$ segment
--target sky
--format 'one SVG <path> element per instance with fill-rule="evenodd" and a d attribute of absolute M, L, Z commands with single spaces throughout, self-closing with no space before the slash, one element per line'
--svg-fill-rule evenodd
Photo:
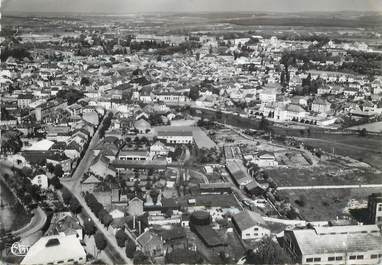
<path fill-rule="evenodd" d="M 105 13 L 126 13 L 149 12 L 202 12 L 249 11 L 295 12 L 314 11 L 341 11 L 345 10 L 358 11 L 382 11 L 382 0 L 1 0 L 2 4 L 2 11 L 23 12 L 72 12 Z"/>

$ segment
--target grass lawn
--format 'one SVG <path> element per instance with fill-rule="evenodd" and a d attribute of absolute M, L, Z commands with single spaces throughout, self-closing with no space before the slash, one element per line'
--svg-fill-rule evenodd
<path fill-rule="evenodd" d="M 288 197 L 291 203 L 299 209 L 302 216 L 308 221 L 324 221 L 334 219 L 338 216 L 344 215 L 350 215 L 343 210 L 346 208 L 351 199 L 361 202 L 367 202 L 367 198 L 371 193 L 380 192 L 381 188 L 358 188 L 356 189 L 338 189 L 316 190 L 299 190 L 279 191 L 279 194 L 284 197 Z M 301 199 L 303 196 L 305 204 L 304 206 L 297 205 L 295 201 Z"/>

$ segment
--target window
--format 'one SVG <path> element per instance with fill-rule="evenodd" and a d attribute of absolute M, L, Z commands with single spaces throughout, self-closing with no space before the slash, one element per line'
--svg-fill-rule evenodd
<path fill-rule="evenodd" d="M 372 254 L 371 257 L 371 259 L 377 259 L 378 257 L 378 255 L 376 254 Z"/>
<path fill-rule="evenodd" d="M 337 256 L 336 259 L 336 261 L 339 261 L 343 259 L 343 257 L 341 256 Z"/>
<path fill-rule="evenodd" d="M 382 221 L 382 217 L 377 217 L 377 221 L 380 222 L 378 221 Z"/>
<path fill-rule="evenodd" d="M 73 259 L 69 259 L 68 262 L 73 262 L 75 260 Z"/>
<path fill-rule="evenodd" d="M 56 263 L 60 264 L 65 262 L 64 261 L 59 261 Z"/>
<path fill-rule="evenodd" d="M 258 231 L 260 229 L 256 227 L 256 228 L 253 229 L 256 231 Z"/>
<path fill-rule="evenodd" d="M 356 259 L 363 259 L 365 257 L 362 255 L 357 255 Z"/>
<path fill-rule="evenodd" d="M 320 262 L 321 260 L 321 258 L 314 258 L 314 262 Z"/>
<path fill-rule="evenodd" d="M 378 257 L 381 258 L 382 256 L 382 254 L 379 254 Z"/>
<path fill-rule="evenodd" d="M 248 233 L 244 235 L 249 236 L 251 235 Z"/>
<path fill-rule="evenodd" d="M 328 257 L 328 261 L 334 261 L 335 259 L 335 257 Z"/>
<path fill-rule="evenodd" d="M 352 256 L 350 256 L 349 259 L 351 260 L 355 260 L 356 258 L 356 256 L 354 255 Z"/>
<path fill-rule="evenodd" d="M 313 258 L 308 258 L 307 257 L 306 262 L 313 262 Z"/>

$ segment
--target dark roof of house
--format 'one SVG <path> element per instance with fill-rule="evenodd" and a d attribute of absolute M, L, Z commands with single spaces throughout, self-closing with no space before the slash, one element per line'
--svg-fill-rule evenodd
<path fill-rule="evenodd" d="M 60 152 L 56 152 L 49 154 L 47 157 L 47 159 L 55 161 L 62 161 L 69 160 L 69 158 L 64 154 L 66 153 Z"/>
<path fill-rule="evenodd" d="M 82 148 L 76 141 L 72 141 L 68 144 L 70 145 L 67 145 L 66 150 L 75 150 L 79 152 L 83 151 L 82 150 Z"/>
<path fill-rule="evenodd" d="M 208 247 L 215 247 L 228 245 L 223 240 L 217 233 L 210 225 L 202 225 L 204 226 L 197 225 L 193 225 L 192 229 Z"/>
<path fill-rule="evenodd" d="M 54 143 L 50 149 L 53 150 L 65 150 L 67 146 L 68 145 L 64 142 L 58 142 Z"/>

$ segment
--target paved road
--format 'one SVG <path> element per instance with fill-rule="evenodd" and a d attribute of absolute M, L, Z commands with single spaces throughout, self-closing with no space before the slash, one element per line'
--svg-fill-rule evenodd
<path fill-rule="evenodd" d="M 73 172 L 72 177 L 64 180 L 67 184 L 70 184 L 70 190 L 73 192 L 77 192 L 80 188 L 80 184 L 83 175 L 89 167 L 92 161 L 93 153 L 93 148 L 98 144 L 100 140 L 100 136 L 99 134 L 103 123 L 109 113 L 108 111 L 104 116 L 104 117 L 92 138 L 86 151 L 83 157 L 77 167 L 75 171 Z"/>
<path fill-rule="evenodd" d="M 113 251 L 119 254 L 119 255 L 123 260 L 125 264 L 133 264 L 132 260 L 126 257 L 126 255 L 122 249 L 118 246 L 114 235 L 106 229 L 106 228 L 94 214 L 87 205 L 84 199 L 80 194 L 76 193 L 72 193 L 76 198 L 78 200 L 82 207 L 82 211 L 90 217 L 94 223 L 97 228 L 97 232 L 98 231 L 102 232 L 106 239 L 108 243 L 108 246 L 112 247 Z M 113 263 L 115 264 L 117 263 L 119 259 L 115 259 L 115 257 L 113 256 L 109 256 L 112 261 L 113 259 Z M 69 183 L 63 183 L 64 186 L 69 189 L 71 187 Z"/>
<path fill-rule="evenodd" d="M 328 189 L 340 189 L 359 188 L 382 188 L 382 184 L 360 184 L 358 185 L 328 185 L 308 186 L 298 186 L 282 187 L 278 187 L 277 190 L 309 190 Z"/>
<path fill-rule="evenodd" d="M 126 257 L 126 255 L 122 249 L 118 246 L 114 235 L 105 228 L 104 226 L 94 214 L 87 205 L 84 199 L 81 195 L 81 181 L 84 174 L 88 169 L 92 161 L 93 155 L 92 149 L 99 143 L 100 139 L 100 130 L 104 121 L 110 112 L 107 112 L 104 117 L 92 138 L 86 151 L 85 154 L 76 169 L 73 173 L 71 178 L 61 182 L 77 199 L 81 205 L 84 212 L 92 219 L 96 226 L 98 230 L 103 233 L 108 242 L 108 247 L 113 248 L 108 251 L 109 254 L 113 252 L 118 253 L 123 260 L 127 264 L 133 264 L 132 260 Z M 117 259 L 111 255 L 109 255 L 110 259 L 115 263 L 118 263 L 119 259 Z"/>

